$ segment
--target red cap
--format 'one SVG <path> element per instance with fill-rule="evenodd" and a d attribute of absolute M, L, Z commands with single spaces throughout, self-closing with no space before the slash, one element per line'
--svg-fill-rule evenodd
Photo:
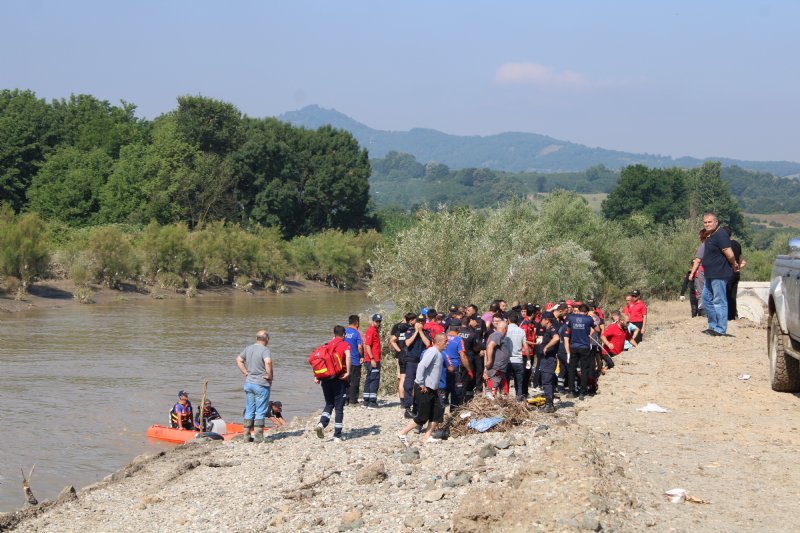
<path fill-rule="evenodd" d="M 566 304 L 571 306 L 575 305 L 575 302 L 572 300 L 566 300 Z"/>
<path fill-rule="evenodd" d="M 545 311 L 549 311 L 553 308 L 555 304 L 552 302 L 548 302 L 545 306 Z"/>
<path fill-rule="evenodd" d="M 577 307 L 581 307 L 579 306 L 583 305 L 583 302 L 577 301 L 579 302 L 574 302 L 574 306 Z"/>

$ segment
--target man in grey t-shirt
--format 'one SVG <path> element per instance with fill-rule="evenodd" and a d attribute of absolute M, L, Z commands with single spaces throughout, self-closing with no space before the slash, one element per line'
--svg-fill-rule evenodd
<path fill-rule="evenodd" d="M 256 342 L 243 350 L 236 359 L 237 365 L 245 378 L 243 388 L 246 395 L 246 401 L 244 417 L 244 432 L 245 441 L 259 443 L 263 441 L 264 420 L 266 416 L 273 377 L 273 370 L 270 351 L 267 347 L 269 340 L 269 334 L 263 329 L 257 332 Z M 254 429 L 252 438 L 250 434 L 250 429 Z"/>
<path fill-rule="evenodd" d="M 492 394 L 496 394 L 499 387 L 503 384 L 507 384 L 505 377 L 506 370 L 510 359 L 512 348 L 511 339 L 506 337 L 507 325 L 506 320 L 498 317 L 493 317 L 493 323 L 496 330 L 487 338 L 486 349 L 484 377 L 487 381 L 487 386 Z"/>

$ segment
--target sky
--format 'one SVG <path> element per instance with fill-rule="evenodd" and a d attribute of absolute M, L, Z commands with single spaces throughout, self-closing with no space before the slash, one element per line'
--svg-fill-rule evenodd
<path fill-rule="evenodd" d="M 200 94 L 232 103 L 250 117 L 274 116 L 312 104 L 335 109 L 373 128 L 400 131 L 422 126 L 457 135 L 486 135 L 509 131 L 532 132 L 595 147 L 664 155 L 800 161 L 797 130 L 800 123 L 800 41 L 797 37 L 800 1 L 502 1 L 268 1 L 138 0 L 134 2 L 0 0 L 0 89 L 29 89 L 48 100 L 85 92 L 115 104 L 123 100 L 137 105 L 137 115 L 150 119 L 175 108 L 177 95 Z"/>

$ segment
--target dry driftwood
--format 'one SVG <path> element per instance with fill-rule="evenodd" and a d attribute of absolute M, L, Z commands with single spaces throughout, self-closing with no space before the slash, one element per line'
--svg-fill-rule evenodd
<path fill-rule="evenodd" d="M 35 469 L 35 463 L 29 472 L 28 476 L 26 477 L 22 468 L 20 466 L 20 471 L 22 478 L 22 488 L 25 495 L 26 499 L 28 505 L 34 506 L 38 505 L 38 501 L 34 495 L 30 487 L 30 482 L 33 473 Z"/>

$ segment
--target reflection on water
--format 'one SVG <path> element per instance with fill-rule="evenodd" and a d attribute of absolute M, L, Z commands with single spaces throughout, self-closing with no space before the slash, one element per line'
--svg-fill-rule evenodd
<path fill-rule="evenodd" d="M 204 296 L 190 300 L 132 301 L 10 314 L 0 316 L 0 406 L 2 410 L 2 461 L 0 465 L 0 511 L 14 510 L 24 504 L 18 470 L 36 464 L 32 487 L 38 499 L 54 498 L 65 485 L 86 486 L 126 464 L 136 455 L 170 446 L 150 441 L 144 435 L 150 423 L 166 423 L 179 389 L 189 390 L 195 408 L 200 401 L 202 378 L 209 379 L 208 396 L 226 420 L 240 421 L 244 403 L 241 376 L 234 359 L 247 344 L 253 343 L 258 328 L 268 328 L 275 375 L 271 399 L 281 399 L 286 417 L 305 416 L 322 407 L 322 398 L 313 382 L 306 358 L 313 348 L 332 337 L 332 327 L 337 323 L 345 325 L 348 314 L 372 312 L 364 293 L 325 293 L 320 294 Z"/>

